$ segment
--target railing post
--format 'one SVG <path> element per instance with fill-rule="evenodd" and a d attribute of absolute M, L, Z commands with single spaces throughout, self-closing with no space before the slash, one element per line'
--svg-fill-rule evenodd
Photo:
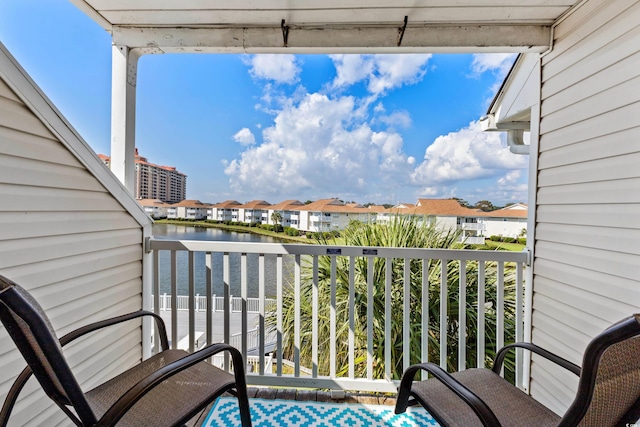
<path fill-rule="evenodd" d="M 163 294 L 162 303 L 162 311 L 166 311 L 167 307 L 167 300 L 166 302 L 167 297 L 167 293 L 165 293 Z"/>
<path fill-rule="evenodd" d="M 199 309 L 199 303 L 200 295 L 198 294 L 196 294 L 195 299 L 195 312 L 201 311 Z"/>
<path fill-rule="evenodd" d="M 212 308 L 213 308 L 212 310 L 215 314 L 216 310 L 216 294 L 213 294 L 212 299 Z"/>

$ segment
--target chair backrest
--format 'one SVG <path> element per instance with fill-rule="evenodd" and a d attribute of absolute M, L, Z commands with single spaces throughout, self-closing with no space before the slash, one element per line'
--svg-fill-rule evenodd
<path fill-rule="evenodd" d="M 93 414 L 77 381 L 71 371 L 63 354 L 59 341 L 51 324 L 42 308 L 28 292 L 12 281 L 0 275 L 0 319 L 19 350 L 47 395 L 61 407 L 73 405 L 82 421 L 93 418 Z"/>
<path fill-rule="evenodd" d="M 640 314 L 635 314 L 613 325 L 592 340 L 585 351 L 580 379 L 576 398 L 565 414 L 560 425 L 596 426 L 598 427 L 615 426 L 625 422 L 635 423 L 640 415 Z"/>

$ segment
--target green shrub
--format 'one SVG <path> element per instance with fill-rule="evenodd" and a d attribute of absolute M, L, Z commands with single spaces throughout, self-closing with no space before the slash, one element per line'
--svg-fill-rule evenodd
<path fill-rule="evenodd" d="M 471 244 L 473 245 L 469 245 L 470 250 L 471 249 L 478 250 L 495 250 L 495 248 L 493 247 L 491 247 L 485 244 Z"/>
<path fill-rule="evenodd" d="M 300 235 L 299 230 L 296 229 L 289 226 L 285 227 L 284 228 L 284 233 L 290 236 L 296 236 Z"/>
<path fill-rule="evenodd" d="M 525 238 L 517 238 L 517 243 L 518 243 L 522 245 L 526 245 L 527 239 Z"/>
<path fill-rule="evenodd" d="M 501 236 L 493 235 L 489 237 L 489 240 L 498 242 L 503 240 Z"/>
<path fill-rule="evenodd" d="M 504 237 L 503 240 L 506 243 L 516 243 L 516 238 L 510 237 Z"/>

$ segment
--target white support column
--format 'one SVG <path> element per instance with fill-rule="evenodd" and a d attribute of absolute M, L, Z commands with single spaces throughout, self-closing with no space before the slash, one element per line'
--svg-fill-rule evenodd
<path fill-rule="evenodd" d="M 114 46 L 112 48 L 112 106 L 111 139 L 111 170 L 133 195 L 135 187 L 135 120 L 137 65 L 139 55 L 136 50 L 125 46 Z"/>

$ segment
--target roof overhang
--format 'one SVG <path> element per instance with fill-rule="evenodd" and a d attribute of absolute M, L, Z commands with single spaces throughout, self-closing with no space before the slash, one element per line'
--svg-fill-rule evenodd
<path fill-rule="evenodd" d="M 556 20 L 576 4 L 577 0 L 311 0 L 296 2 L 281 0 L 181 0 L 70 0 L 113 35 L 114 44 L 140 50 L 144 53 L 202 52 L 207 53 L 391 53 L 446 52 L 542 52 L 550 48 L 552 26 Z"/>
<path fill-rule="evenodd" d="M 485 116 L 480 119 L 480 123 L 482 131 L 501 131 L 507 133 L 507 144 L 513 154 L 529 154 L 530 145 L 525 143 L 524 134 L 531 129 L 531 109 L 537 104 L 540 84 L 539 55 L 520 55 L 515 62 L 496 94 Z"/>

